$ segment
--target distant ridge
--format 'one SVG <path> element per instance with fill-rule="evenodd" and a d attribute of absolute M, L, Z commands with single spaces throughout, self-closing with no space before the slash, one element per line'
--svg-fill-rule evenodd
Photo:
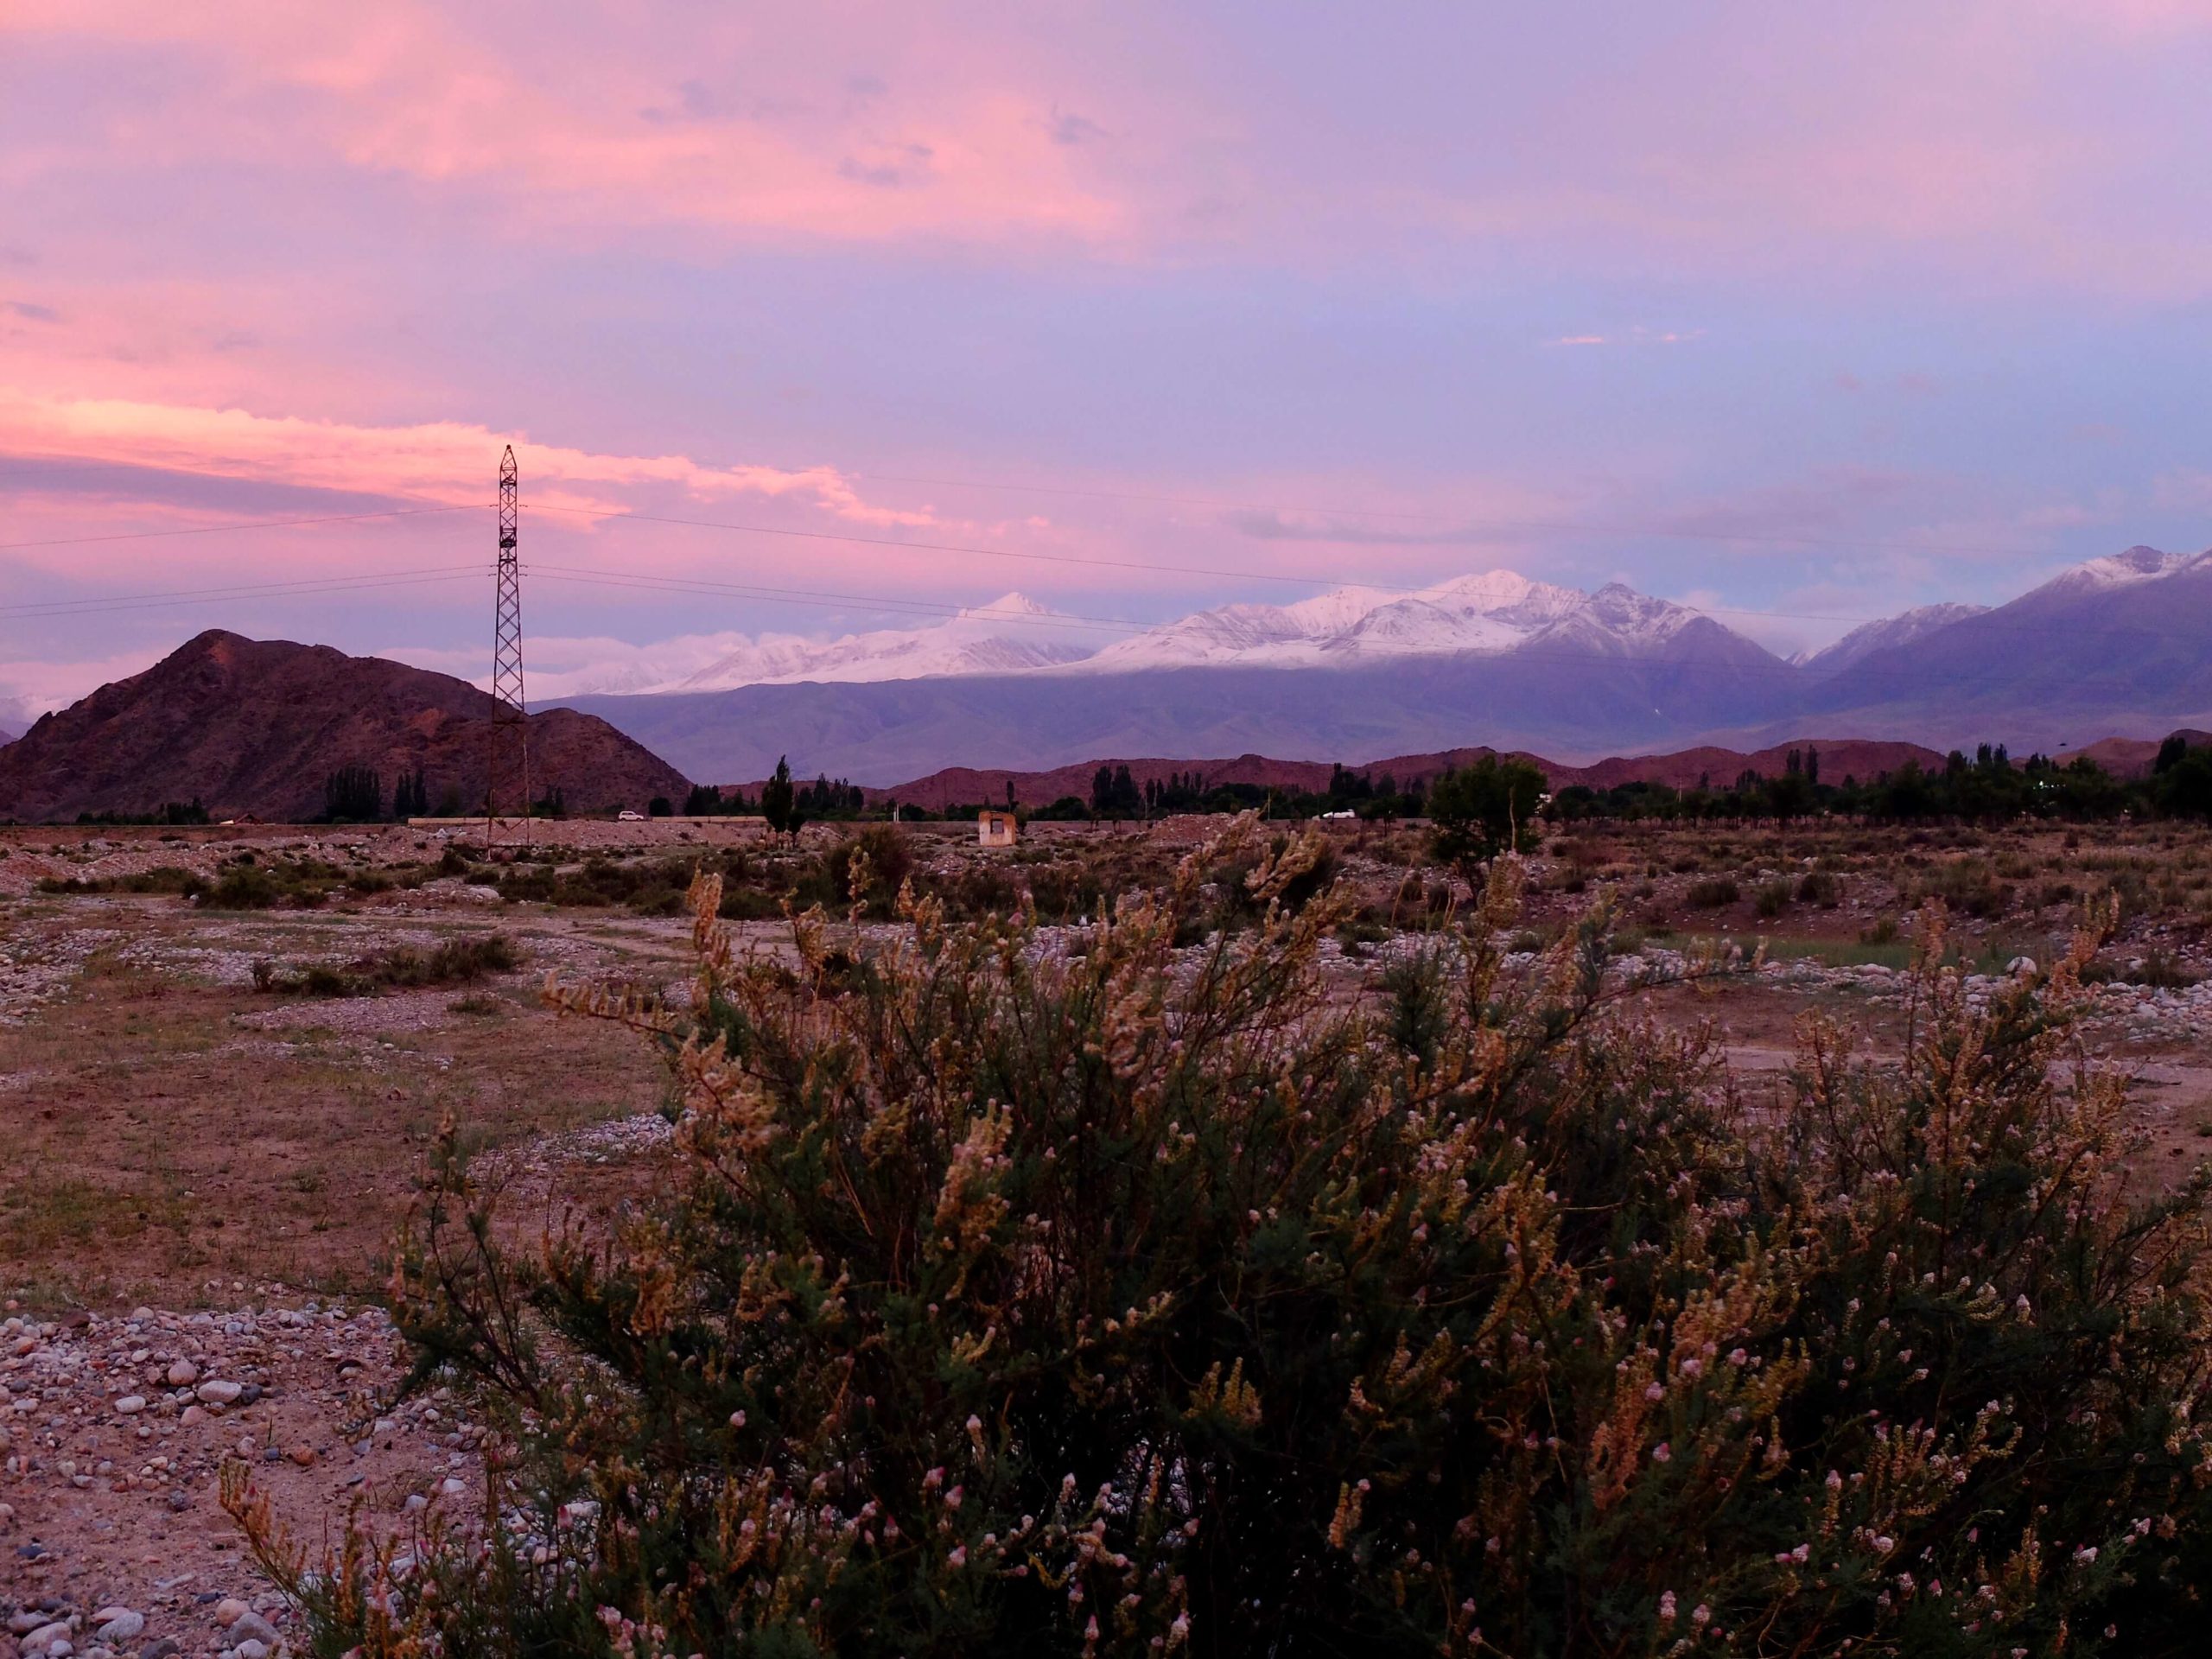
<path fill-rule="evenodd" d="M 2166 738 L 2150 739 L 2114 736 L 2054 754 L 2053 759 L 2063 765 L 2078 757 L 2085 758 L 2119 778 L 2134 779 L 2151 774 L 2158 752 Z M 2182 728 L 2166 735 L 2181 738 L 2189 747 L 2212 747 L 2212 732 Z"/>
<path fill-rule="evenodd" d="M 1208 785 L 1240 785 L 1319 791 L 1330 782 L 1334 763 L 1282 760 L 1249 753 L 1223 759 L 1103 757 L 1038 772 L 953 766 L 894 786 L 865 791 L 872 803 L 888 799 L 935 811 L 950 805 L 1003 802 L 1010 782 L 1019 804 L 1034 809 L 1068 796 L 1088 799 L 1094 775 L 1100 767 L 1127 766 L 1137 784 L 1196 772 Z M 1814 739 L 1751 753 L 1705 747 L 1653 756 L 1613 757 L 1580 766 L 1518 751 L 1505 751 L 1539 766 L 1554 790 L 1578 785 L 1605 790 L 1630 782 L 1653 782 L 1688 789 L 1707 777 L 1716 788 L 1731 783 L 1747 768 L 1770 776 L 1783 772 L 1790 750 L 1817 749 L 1822 779 L 1838 783 L 1848 775 L 1865 780 L 1915 760 L 1924 768 L 1942 766 L 1944 755 L 1919 745 L 1900 742 Z M 1345 766 L 1375 779 L 1389 773 L 1402 787 L 1427 785 L 1440 773 L 1500 751 L 1477 747 L 1438 752 L 1399 755 Z M 757 781 L 737 785 L 751 794 L 760 788 Z"/>
<path fill-rule="evenodd" d="M 1986 613 L 1990 607 L 1978 605 L 1947 602 L 1913 608 L 1897 615 L 1863 624 L 1826 648 L 1793 659 L 1809 672 L 1826 674 L 1839 671 L 1876 651 L 1907 645 L 1953 623 Z"/>
<path fill-rule="evenodd" d="M 141 813 L 197 798 L 215 815 L 300 822 L 322 812 L 328 774 L 348 765 L 378 769 L 387 793 L 401 772 L 423 769 L 433 805 L 450 789 L 467 804 L 480 804 L 485 787 L 490 696 L 454 677 L 378 658 L 351 657 L 327 646 L 251 639 L 218 629 L 201 633 L 145 672 L 105 686 L 67 709 L 45 716 L 0 753 L 0 817 L 31 821 L 73 818 L 82 812 Z M 681 773 L 602 721 L 564 709 L 531 716 L 533 783 L 560 788 L 571 809 L 645 805 L 655 794 L 679 799 L 688 786 Z"/>

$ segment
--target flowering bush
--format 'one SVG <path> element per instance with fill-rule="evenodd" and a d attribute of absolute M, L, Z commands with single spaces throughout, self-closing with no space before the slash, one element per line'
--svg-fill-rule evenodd
<path fill-rule="evenodd" d="M 1173 942 L 1229 846 L 1196 855 L 1165 893 L 1122 903 L 1065 957 L 1021 913 L 959 926 L 910 897 L 898 942 L 876 947 L 817 914 L 794 923 L 795 958 L 734 953 L 709 878 L 693 893 L 699 975 L 688 1011 L 573 989 L 563 1001 L 662 1040 L 677 1077 L 686 1184 L 604 1238 L 556 1236 L 535 1260 L 502 1251 L 450 1138 L 395 1273 L 396 1306 L 429 1376 L 461 1381 L 507 1415 L 486 1516 L 429 1528 L 406 1571 L 361 1534 L 311 1576 L 247 1487 L 230 1494 L 263 1555 L 307 1601 L 317 1651 L 830 1654 L 2031 1654 L 2194 1651 L 2206 1581 L 2205 1313 L 2196 1288 L 2202 1188 L 2138 1205 L 2122 1192 L 2120 1085 L 2083 1070 L 2066 1035 L 2089 936 L 2045 980 L 1969 1005 L 1930 914 L 1903 1064 L 1861 1064 L 1840 1029 L 1815 1020 L 1779 1103 L 1738 1099 L 1707 1038 L 1643 1024 L 1610 959 L 1603 907 L 1518 977 L 1501 965 L 1514 904 L 1509 860 L 1455 931 L 1427 938 L 1362 1000 L 1331 996 L 1319 967 L 1345 906 L 1332 892 L 1179 951 Z M 1313 841 L 1262 851 L 1247 880 L 1264 905 L 1310 867 Z"/>

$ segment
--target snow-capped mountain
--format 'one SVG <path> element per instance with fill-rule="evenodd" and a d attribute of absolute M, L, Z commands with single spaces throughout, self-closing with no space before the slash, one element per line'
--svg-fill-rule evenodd
<path fill-rule="evenodd" d="M 2074 567 L 2008 603 L 1871 651 L 1835 672 L 1816 677 L 1802 696 L 1801 710 L 1819 714 L 1846 710 L 1864 735 L 1885 735 L 1908 729 L 1942 741 L 2005 739 L 2017 753 L 2035 746 L 2053 750 L 2116 731 L 2133 735 L 2197 723 L 2212 706 L 2212 552 L 2178 555 L 2139 546 Z"/>
<path fill-rule="evenodd" d="M 1105 671 L 1128 671 L 1148 667 L 1230 663 L 1314 661 L 1323 643 L 1357 626 L 1362 620 L 1397 596 L 1388 592 L 1363 587 L 1349 587 L 1284 606 L 1243 602 L 1201 612 L 1114 642 L 1084 660 L 1085 668 Z"/>
<path fill-rule="evenodd" d="M 1077 665 L 1084 672 L 1127 672 L 1154 668 L 1199 666 L 1344 667 L 1398 657 L 1501 652 L 1572 634 L 1615 653 L 1668 637 L 1697 613 L 1614 584 L 1592 595 L 1500 570 L 1458 577 L 1409 594 L 1353 586 L 1284 607 L 1241 603 L 1202 612 L 1106 646 Z"/>
<path fill-rule="evenodd" d="M 1644 651 L 1672 639 L 1699 613 L 1613 584 L 1592 595 L 1502 569 L 1457 577 L 1412 594 L 1353 585 L 1281 606 L 1244 602 L 1204 611 L 1133 633 L 1057 612 L 1017 592 L 926 626 L 855 633 L 826 641 L 798 636 L 699 636 L 620 653 L 604 648 L 580 667 L 537 677 L 551 698 L 727 690 L 750 685 L 885 681 L 1053 671 L 1118 673 L 1190 666 L 1347 668 L 1397 658 L 1507 652 L 1537 642 L 1617 656 Z"/>
<path fill-rule="evenodd" d="M 2022 601 L 2050 597 L 2088 595 L 2126 588 L 2183 573 L 2193 567 L 2212 566 L 2212 551 L 2193 554 L 2171 553 L 2139 543 L 2117 554 L 2077 564 L 2023 597 Z"/>
<path fill-rule="evenodd" d="M 1822 649 L 1800 653 L 1790 660 L 1800 666 L 1821 674 L 1836 672 L 1876 651 L 1904 645 L 1950 624 L 1985 613 L 1988 607 L 1957 602 L 1941 602 L 1909 610 L 1897 615 L 1865 623 Z"/>
<path fill-rule="evenodd" d="M 578 701 L 698 777 L 761 777 L 785 752 L 802 768 L 887 784 L 944 766 L 1052 766 L 1098 756 L 1270 754 L 1325 760 L 1440 750 L 1478 742 L 1592 757 L 1753 737 L 1758 745 L 1847 734 L 1952 746 L 2003 741 L 2020 755 L 2115 732 L 2157 736 L 2177 725 L 2212 726 L 2212 554 L 2171 555 L 2139 547 L 2075 567 L 1995 610 L 1934 605 L 1871 623 L 1803 664 L 1788 664 L 1707 615 L 1616 583 L 1586 594 L 1497 570 L 1406 594 L 1352 587 L 1289 605 L 1229 605 L 1103 642 L 1014 596 L 939 626 L 831 642 L 758 641 L 696 677 L 735 688 L 698 699 L 613 696 Z M 1003 612 L 1026 612 L 1035 633 L 1026 639 Z"/>
<path fill-rule="evenodd" d="M 843 683 L 1012 673 L 1076 661 L 1091 655 L 1101 636 L 1097 630 L 1015 592 L 980 607 L 964 609 L 944 622 L 914 629 L 870 631 L 826 642 L 766 635 L 658 690 L 685 692 L 721 690 L 747 685 L 822 681 Z"/>

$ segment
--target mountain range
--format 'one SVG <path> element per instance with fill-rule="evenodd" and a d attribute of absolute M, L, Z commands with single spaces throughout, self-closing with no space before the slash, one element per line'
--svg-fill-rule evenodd
<path fill-rule="evenodd" d="M 882 789 L 960 767 L 963 782 L 1039 775 L 1104 756 L 1281 755 L 1268 766 L 1394 755 L 1408 761 L 1485 747 L 1549 755 L 1555 773 L 1611 755 L 1647 756 L 1707 746 L 1724 757 L 1806 739 L 2063 751 L 2109 738 L 2128 745 L 2212 721 L 2212 557 L 2136 547 L 2071 569 L 2005 606 L 1931 605 L 1861 626 L 1825 650 L 1788 662 L 1700 612 L 1611 583 L 1589 594 L 1495 569 L 1410 593 L 1353 587 L 1286 605 L 1234 604 L 1143 628 L 1058 613 L 1016 593 L 927 625 L 820 641 L 692 639 L 689 670 L 671 685 L 634 657 L 620 683 L 658 691 L 576 696 L 531 717 L 538 775 L 587 809 L 677 796 L 689 776 L 723 783 L 763 778 L 785 754 L 803 776 L 825 772 Z M 320 810 L 323 779 L 339 765 L 429 772 L 433 793 L 480 798 L 490 698 L 465 682 L 397 663 L 212 631 L 142 674 L 106 686 L 0 747 L 0 817 L 49 818 L 200 798 L 217 811 L 295 819 Z"/>
<path fill-rule="evenodd" d="M 1015 591 L 923 627 L 860 632 L 826 641 L 764 634 L 702 667 L 657 680 L 636 661 L 563 675 L 563 702 L 591 695 L 683 695 L 765 685 L 875 682 L 1053 671 L 1089 675 L 1191 667 L 1347 668 L 1410 657 L 1492 654 L 1523 649 L 1597 650 L 1621 657 L 1671 649 L 1687 634 L 1691 645 L 1725 652 L 1732 643 L 1764 658 L 1767 653 L 1691 608 L 1645 596 L 1618 582 L 1587 594 L 1500 569 L 1455 578 L 1412 594 L 1354 585 L 1286 605 L 1231 604 L 1150 627 L 1063 613 Z"/>
<path fill-rule="evenodd" d="M 0 748 L 0 817 L 34 821 L 72 818 L 81 812 L 146 813 L 170 802 L 202 801 L 213 815 L 302 822 L 323 811 L 326 779 L 342 766 L 377 769 L 388 792 L 402 772 L 423 771 L 433 807 L 448 793 L 466 807 L 480 804 L 486 786 L 493 698 L 466 682 L 398 663 L 283 641 L 256 641 L 214 629 L 200 634 L 144 672 L 109 684 L 65 709 L 41 717 L 24 735 Z M 680 801 L 689 785 L 681 774 L 603 721 L 571 709 L 555 709 L 531 715 L 528 738 L 534 787 L 558 787 L 572 808 L 646 807 L 656 794 Z"/>
<path fill-rule="evenodd" d="M 2140 546 L 2074 568 L 2005 606 L 1931 605 L 1861 626 L 1825 650 L 1789 662 L 1700 611 L 1611 583 L 1588 593 L 1493 569 L 1408 594 L 1355 586 L 1286 605 L 1231 604 L 1098 642 L 1100 625 L 1012 594 L 938 624 L 817 643 L 764 640 L 650 695 L 572 696 L 565 701 L 603 717 L 696 776 L 724 780 L 760 777 L 787 753 L 796 766 L 880 785 L 948 766 L 1048 770 L 1093 754 L 1271 753 L 1316 757 L 1444 752 L 1477 743 L 1576 758 L 1711 743 L 1753 751 L 1809 733 L 1951 746 L 2002 741 L 2018 752 L 2064 747 L 2107 735 L 2152 736 L 2212 709 L 2212 554 L 2177 555 Z"/>

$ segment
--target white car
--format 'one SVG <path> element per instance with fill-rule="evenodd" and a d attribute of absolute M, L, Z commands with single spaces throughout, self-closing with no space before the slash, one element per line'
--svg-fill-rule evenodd
<path fill-rule="evenodd" d="M 645 822 L 645 815 L 632 810 L 626 809 L 618 813 L 618 822 Z"/>

